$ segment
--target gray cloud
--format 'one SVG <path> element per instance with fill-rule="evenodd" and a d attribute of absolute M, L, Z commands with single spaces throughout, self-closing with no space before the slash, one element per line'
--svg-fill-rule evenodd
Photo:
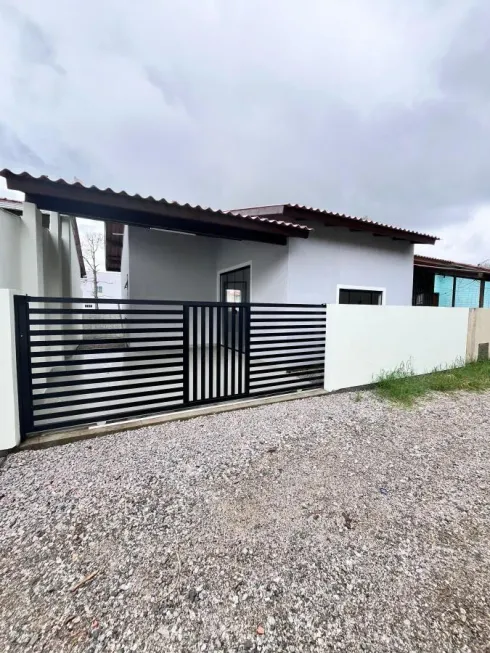
<path fill-rule="evenodd" d="M 490 205 L 490 105 L 490 42 L 488 35 L 490 8 L 485 0 L 414 1 L 395 7 L 389 0 L 346 0 L 342 4 L 311 0 L 304 6 L 289 0 L 241 0 L 183 0 L 180 4 L 150 0 L 144 13 L 128 0 L 107 0 L 103 13 L 95 0 L 75 1 L 68 7 L 53 0 L 23 0 L 21 12 L 10 8 L 8 28 L 0 26 L 0 80 L 5 93 L 0 99 L 0 110 L 11 131 L 38 159 L 4 153 L 5 164 L 117 188 L 221 207 L 290 201 L 351 213 L 405 226 L 436 231 L 467 223 L 480 208 Z M 489 257 L 474 237 L 474 259 Z"/>

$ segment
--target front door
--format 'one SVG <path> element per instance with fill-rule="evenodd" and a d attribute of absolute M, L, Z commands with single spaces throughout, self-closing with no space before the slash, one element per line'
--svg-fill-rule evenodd
<path fill-rule="evenodd" d="M 245 266 L 220 274 L 220 298 L 221 302 L 231 304 L 238 304 L 250 302 L 250 266 Z M 228 347 L 232 346 L 235 350 L 239 350 L 239 343 L 245 343 L 240 330 L 241 321 L 238 317 L 238 309 L 230 306 L 227 310 L 228 315 L 225 321 L 227 325 L 227 333 L 222 333 L 221 341 L 224 346 L 226 342 Z"/>

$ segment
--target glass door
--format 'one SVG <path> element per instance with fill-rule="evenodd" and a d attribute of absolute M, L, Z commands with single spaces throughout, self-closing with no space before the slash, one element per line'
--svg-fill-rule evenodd
<path fill-rule="evenodd" d="M 234 304 L 248 303 L 250 300 L 250 265 L 220 274 L 220 300 L 225 303 Z M 221 338 L 221 345 L 228 343 L 228 347 L 233 346 L 229 343 L 235 343 L 233 348 L 239 350 L 239 344 L 244 342 L 243 334 L 240 333 L 240 328 L 239 309 L 231 306 L 226 309 L 227 313 L 227 318 L 224 322 L 227 326 L 227 335 L 222 331 Z M 226 328 L 223 324 L 223 329 Z"/>

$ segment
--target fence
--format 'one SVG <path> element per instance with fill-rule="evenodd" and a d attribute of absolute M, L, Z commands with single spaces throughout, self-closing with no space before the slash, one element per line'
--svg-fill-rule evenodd
<path fill-rule="evenodd" d="M 70 298 L 42 298 L 15 296 L 15 304 L 20 413 L 22 434 L 139 417 L 208 403 L 323 387 L 325 340 L 325 306 L 312 305 L 242 304 L 128 300 L 98 300 L 96 308 L 85 308 L 86 299 Z"/>

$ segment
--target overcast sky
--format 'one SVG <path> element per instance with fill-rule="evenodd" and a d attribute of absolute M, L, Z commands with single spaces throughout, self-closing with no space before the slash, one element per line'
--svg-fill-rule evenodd
<path fill-rule="evenodd" d="M 95 185 L 223 208 L 282 202 L 299 203 L 370 218 L 443 236 L 443 243 L 424 252 L 478 263 L 490 257 L 490 8 L 489 0 L 152 0 L 41 0 L 0 0 L 0 149 L 3 166 Z"/>

